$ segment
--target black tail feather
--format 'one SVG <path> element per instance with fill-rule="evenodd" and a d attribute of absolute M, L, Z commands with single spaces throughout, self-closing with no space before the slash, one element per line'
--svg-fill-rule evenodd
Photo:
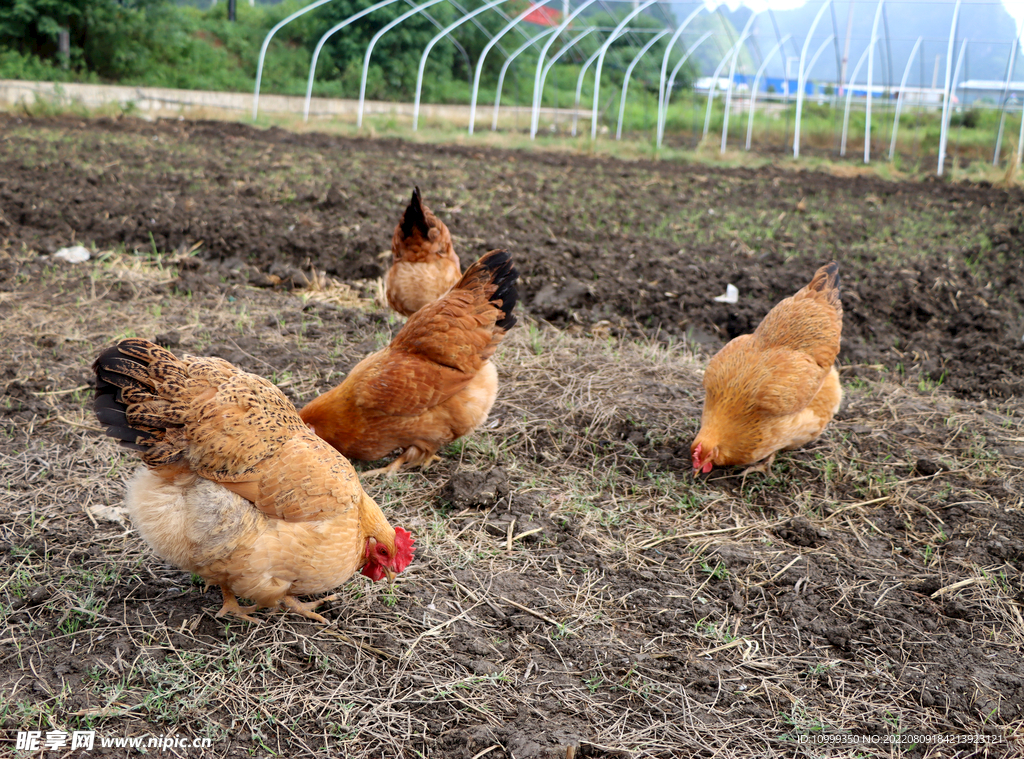
<path fill-rule="evenodd" d="M 496 304 L 504 312 L 504 317 L 495 324 L 499 327 L 508 331 L 517 323 L 517 318 L 513 312 L 518 300 L 517 282 L 519 275 L 508 252 L 504 250 L 495 250 L 484 255 L 480 260 L 483 267 L 491 273 L 491 280 L 497 289 L 491 297 L 491 302 Z"/>
<path fill-rule="evenodd" d="M 425 239 L 428 236 L 430 229 L 424 213 L 421 194 L 419 188 L 415 187 L 410 201 L 402 218 L 401 227 L 403 236 L 410 237 L 414 230 L 418 230 Z"/>
<path fill-rule="evenodd" d="M 92 366 L 97 378 L 96 392 L 94 402 L 94 410 L 100 423 L 105 427 L 105 434 L 120 441 L 123 446 L 135 450 L 144 451 L 149 449 L 140 442 L 156 437 L 152 432 L 132 427 L 127 418 L 127 404 L 123 398 L 123 390 L 127 388 L 142 390 L 152 390 L 137 378 L 140 369 L 145 370 L 148 366 L 140 360 L 126 356 L 119 350 L 119 346 L 114 346 L 102 352 Z"/>
<path fill-rule="evenodd" d="M 834 289 L 838 292 L 840 291 L 840 286 L 839 267 L 837 262 L 832 262 L 820 268 L 819 271 L 823 270 L 827 275 L 816 289 L 823 291 Z"/>

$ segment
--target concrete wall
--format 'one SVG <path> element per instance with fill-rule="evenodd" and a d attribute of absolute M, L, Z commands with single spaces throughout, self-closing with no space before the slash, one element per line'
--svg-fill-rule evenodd
<path fill-rule="evenodd" d="M 190 115 L 190 112 L 216 110 L 251 114 L 253 96 L 249 93 L 240 93 L 92 84 L 39 82 L 15 80 L 0 80 L 0 107 L 9 108 L 23 103 L 32 104 L 38 98 L 94 108 L 132 103 L 142 112 L 154 115 Z M 358 100 L 331 98 L 311 98 L 310 118 L 328 118 L 356 122 L 358 109 Z M 420 123 L 440 123 L 456 126 L 467 126 L 469 122 L 469 107 L 465 105 L 420 104 Z M 288 113 L 302 116 L 304 105 L 303 97 L 261 94 L 259 100 L 260 113 Z M 411 124 L 414 104 L 379 101 L 366 101 L 363 108 L 366 116 L 389 115 Z M 501 106 L 499 127 L 508 128 L 529 128 L 530 106 L 511 107 Z M 572 109 L 543 108 L 540 115 L 543 123 L 567 124 L 572 121 Z M 493 110 L 493 102 L 477 104 L 476 129 L 490 129 Z M 578 119 L 589 122 L 591 110 L 580 109 Z"/>

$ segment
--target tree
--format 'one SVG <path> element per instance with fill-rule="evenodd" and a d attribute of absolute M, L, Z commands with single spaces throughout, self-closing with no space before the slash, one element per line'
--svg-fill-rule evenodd
<path fill-rule="evenodd" d="M 70 41 L 70 62 L 73 67 L 93 71 L 105 78 L 114 79 L 133 73 L 143 68 L 150 48 L 157 43 L 158 17 L 166 3 L 159 0 L 80 0 L 15 0 L 0 6 L 0 37 L 6 47 L 25 55 L 31 55 L 58 65 L 58 35 L 62 29 L 68 29 Z"/>

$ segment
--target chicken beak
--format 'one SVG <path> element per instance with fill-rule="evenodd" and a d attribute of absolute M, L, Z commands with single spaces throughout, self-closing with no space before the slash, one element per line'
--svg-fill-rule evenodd
<path fill-rule="evenodd" d="M 394 570 L 387 567 L 382 567 L 388 580 L 389 586 L 393 585 L 395 580 L 396 574 Z"/>

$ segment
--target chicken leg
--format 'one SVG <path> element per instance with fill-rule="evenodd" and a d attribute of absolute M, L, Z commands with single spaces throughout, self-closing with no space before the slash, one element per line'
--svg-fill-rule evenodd
<path fill-rule="evenodd" d="M 338 598 L 338 594 L 333 594 L 329 596 L 309 602 L 300 602 L 294 596 L 288 595 L 284 596 L 281 601 L 282 605 L 288 609 L 305 617 L 316 621 L 326 625 L 331 623 L 325 618 L 314 610 L 323 603 L 334 600 Z"/>
<path fill-rule="evenodd" d="M 405 468 L 419 466 L 425 470 L 435 461 L 440 461 L 440 457 L 412 445 L 388 466 L 361 473 L 362 478 L 370 478 L 383 475 L 389 477 L 393 476 Z"/>
<path fill-rule="evenodd" d="M 770 469 L 776 456 L 776 452 L 773 452 L 763 460 L 744 469 L 741 475 L 741 492 L 745 485 L 745 481 L 748 474 L 755 472 L 759 472 L 767 477 L 770 476 Z"/>
<path fill-rule="evenodd" d="M 223 596 L 223 604 L 221 609 L 214 615 L 219 618 L 229 614 L 238 618 L 253 622 L 260 622 L 260 620 L 248 615 L 258 609 L 258 605 L 246 606 L 240 606 L 234 593 L 228 586 L 222 584 L 220 586 Z"/>

